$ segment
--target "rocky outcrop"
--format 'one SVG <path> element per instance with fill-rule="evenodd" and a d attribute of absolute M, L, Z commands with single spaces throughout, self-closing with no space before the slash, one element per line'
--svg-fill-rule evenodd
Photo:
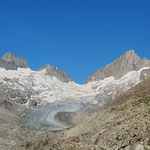
<path fill-rule="evenodd" d="M 45 66 L 39 69 L 41 70 L 38 71 L 45 70 L 46 70 L 45 74 L 49 76 L 52 76 L 53 78 L 53 76 L 60 80 L 60 81 L 68 83 L 66 82 L 72 82 L 73 81 L 71 77 L 66 73 L 60 69 L 56 67 L 49 65 L 47 65 Z"/>
<path fill-rule="evenodd" d="M 26 60 L 24 59 L 26 58 L 20 57 L 19 57 L 13 53 L 11 52 L 9 52 L 5 54 L 0 60 L 0 68 L 5 68 L 7 70 L 17 70 L 18 66 L 20 68 L 28 68 L 28 65 Z"/>
<path fill-rule="evenodd" d="M 150 69 L 145 69 L 143 70 L 142 70 L 140 78 L 141 82 L 142 81 L 148 78 L 149 76 L 150 78 Z"/>
<path fill-rule="evenodd" d="M 7 70 L 16 70 L 17 68 L 17 66 L 9 62 L 3 61 L 5 60 L 0 59 L 0 68 L 5 68 Z"/>
<path fill-rule="evenodd" d="M 131 71 L 136 71 L 144 67 L 150 67 L 150 60 L 148 60 L 145 58 L 142 59 L 134 53 L 134 50 L 130 50 L 130 51 L 125 52 L 125 54 L 120 57 L 116 60 L 110 64 L 97 71 L 90 76 L 88 78 L 86 82 L 87 83 L 91 81 L 95 81 L 102 80 L 105 78 L 112 76 L 116 78 L 116 79 L 120 78 L 126 74 L 127 73 Z"/>

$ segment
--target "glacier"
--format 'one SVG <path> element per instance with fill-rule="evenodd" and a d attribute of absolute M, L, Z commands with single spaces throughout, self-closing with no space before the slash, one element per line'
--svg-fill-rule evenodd
<path fill-rule="evenodd" d="M 115 79 L 114 77 L 108 77 L 102 80 L 96 81 L 92 81 L 82 85 L 76 83 L 72 81 L 67 83 L 62 82 L 55 77 L 51 76 L 45 75 L 45 70 L 34 71 L 29 68 L 19 68 L 16 70 L 5 70 L 4 68 L 0 68 L 0 82 L 7 85 L 13 89 L 19 90 L 23 92 L 28 91 L 31 93 L 31 97 L 26 100 L 23 104 L 24 110 L 27 114 L 23 118 L 24 123 L 28 126 L 35 129 L 40 130 L 61 130 L 67 128 L 67 127 L 59 123 L 54 119 L 56 114 L 59 112 L 66 112 L 87 111 L 102 106 L 108 102 L 112 101 L 116 97 L 130 88 L 134 86 L 140 82 L 140 76 L 142 71 L 150 67 L 145 67 L 137 71 L 133 71 L 129 72 L 119 79 Z M 30 101 L 34 101 L 38 104 L 34 107 L 30 105 Z M 12 98 L 12 101 L 16 99 Z"/>

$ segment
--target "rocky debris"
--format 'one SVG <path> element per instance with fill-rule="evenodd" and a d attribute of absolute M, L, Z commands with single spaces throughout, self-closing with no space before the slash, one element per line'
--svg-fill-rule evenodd
<path fill-rule="evenodd" d="M 53 78 L 53 76 L 60 80 L 61 81 L 66 83 L 69 82 L 73 82 L 72 78 L 66 73 L 60 69 L 56 67 L 49 65 L 47 65 L 45 66 L 39 69 L 41 70 L 38 71 L 45 70 L 46 70 L 45 74 L 49 76 L 52 76 Z"/>
<path fill-rule="evenodd" d="M 71 135 L 75 137 L 80 137 L 80 144 L 71 142 L 68 142 L 68 145 L 72 145 L 73 148 L 74 144 L 77 148 L 75 149 L 82 149 L 82 147 L 87 147 L 87 145 L 89 145 L 88 147 L 92 149 L 95 145 L 95 149 L 100 150 L 98 149 L 114 150 L 119 149 L 117 150 L 126 149 L 131 150 L 139 144 L 144 149 L 149 148 L 150 132 L 150 114 L 149 116 L 150 99 L 148 98 L 146 99 L 142 99 L 127 103 L 120 106 L 114 107 L 95 113 L 92 118 L 89 119 L 74 128 L 71 129 L 66 132 L 67 137 L 70 137 Z M 66 146 L 64 143 L 64 147 Z"/>
<path fill-rule="evenodd" d="M 90 76 L 88 78 L 86 82 L 87 83 L 93 81 L 103 80 L 105 78 L 112 76 L 116 78 L 116 79 L 120 78 L 127 73 L 131 71 L 136 71 L 144 67 L 150 67 L 150 60 L 148 60 L 145 58 L 142 59 L 134 53 L 134 50 L 130 50 L 130 51 L 125 52 L 125 54 L 120 57 L 116 60 L 114 61 L 110 64 L 97 71 Z"/>
<path fill-rule="evenodd" d="M 53 148 L 57 148 L 58 146 L 58 142 L 56 145 L 55 143 L 59 140 L 57 139 L 61 139 L 63 137 L 63 133 L 61 132 L 55 132 L 47 131 L 47 132 L 39 134 L 27 141 L 26 141 L 18 146 L 18 145 L 12 147 L 11 150 L 24 150 L 28 149 L 33 150 L 53 150 Z"/>
<path fill-rule="evenodd" d="M 26 103 L 31 97 L 31 93 L 27 91 L 22 91 L 18 89 L 15 89 L 13 86 L 0 82 L 0 150 L 9 150 L 11 145 L 12 145 L 20 141 L 22 141 L 29 137 L 33 136 L 36 132 L 35 131 L 31 129 L 26 127 L 23 121 L 23 116 L 26 115 L 23 111 L 28 109 L 23 105 L 22 104 Z"/>
<path fill-rule="evenodd" d="M 0 105 L 1 105 L 0 108 L 0 150 L 10 150 L 10 146 L 11 146 L 16 143 L 21 142 L 24 140 L 25 140 L 30 137 L 31 138 L 36 132 L 30 129 L 31 128 L 26 128 L 22 122 L 21 123 L 22 112 L 11 104 L 10 103 L 9 101 L 3 101 Z"/>
<path fill-rule="evenodd" d="M 27 101 L 31 98 L 32 93 L 29 91 L 22 91 L 18 89 L 13 88 L 13 86 L 8 85 L 1 83 L 0 89 L 0 93 L 1 97 L 0 98 L 0 102 L 4 100 L 11 102 L 12 101 L 20 104 L 24 104 L 28 102 Z"/>
<path fill-rule="evenodd" d="M 131 150 L 135 150 L 143 148 L 143 150 L 148 150 L 150 147 L 150 109 L 149 111 L 150 105 L 150 97 L 141 99 L 130 101 L 124 104 L 120 105 L 96 112 L 92 116 L 85 120 L 80 124 L 75 127 L 65 131 L 54 133 L 49 132 L 43 133 L 21 144 L 13 146 L 13 150 L 20 150 L 73 150 Z"/>

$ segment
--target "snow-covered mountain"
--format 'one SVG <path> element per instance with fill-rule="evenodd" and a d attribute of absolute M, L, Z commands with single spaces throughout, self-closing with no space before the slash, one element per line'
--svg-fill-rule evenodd
<path fill-rule="evenodd" d="M 124 91 L 140 82 L 141 71 L 149 69 L 148 67 L 144 67 L 137 71 L 132 71 L 126 74 L 121 78 L 120 79 L 116 79 L 112 76 L 98 81 L 93 81 L 86 84 L 80 85 L 72 81 L 67 83 L 61 81 L 54 76 L 50 76 L 46 74 L 46 70 L 34 71 L 28 68 L 27 69 L 23 68 L 19 68 L 16 70 L 5 70 L 4 68 L 0 68 L 0 81 L 4 84 L 8 85 L 14 89 L 22 91 L 28 91 L 32 94 L 31 99 L 37 101 L 40 105 L 40 103 L 49 102 L 62 101 L 66 99 L 69 99 L 75 101 L 80 101 L 84 103 L 88 102 L 94 104 L 98 103 L 101 104 L 101 102 L 105 103 L 105 100 L 109 97 L 110 101 L 112 99 L 120 93 L 118 92 Z M 95 99 L 94 97 L 98 95 L 100 95 L 100 99 Z M 24 102 L 24 103 L 28 108 L 28 103 Z"/>
<path fill-rule="evenodd" d="M 54 119 L 54 117 L 57 112 L 67 112 L 84 111 L 92 109 L 95 107 L 99 107 L 111 101 L 125 91 L 139 83 L 144 77 L 149 76 L 150 61 L 146 59 L 140 59 L 132 50 L 127 52 L 122 56 L 109 65 L 101 69 L 89 77 L 86 84 L 80 85 L 74 82 L 69 75 L 64 72 L 56 67 L 48 65 L 43 67 L 37 71 L 34 71 L 29 68 L 25 59 L 21 57 L 17 57 L 14 53 L 7 53 L 0 61 L 0 80 L 1 86 L 0 90 L 1 94 L 0 103 L 3 103 L 4 100 L 7 101 L 13 105 L 20 105 L 23 110 L 27 114 L 24 118 L 25 123 L 29 126 L 31 126 L 37 129 L 51 129 L 55 130 L 64 128 L 64 126 L 58 123 Z M 2 65 L 5 63 L 6 65 Z"/>

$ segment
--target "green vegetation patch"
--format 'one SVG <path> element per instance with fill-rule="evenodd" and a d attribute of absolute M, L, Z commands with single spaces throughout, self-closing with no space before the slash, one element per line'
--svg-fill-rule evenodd
<path fill-rule="evenodd" d="M 150 97 L 146 97 L 144 98 L 143 98 L 133 102 L 132 104 L 133 106 L 137 105 L 146 104 L 150 104 Z"/>
<path fill-rule="evenodd" d="M 147 144 L 148 144 L 149 147 L 150 145 L 150 138 Z"/>

